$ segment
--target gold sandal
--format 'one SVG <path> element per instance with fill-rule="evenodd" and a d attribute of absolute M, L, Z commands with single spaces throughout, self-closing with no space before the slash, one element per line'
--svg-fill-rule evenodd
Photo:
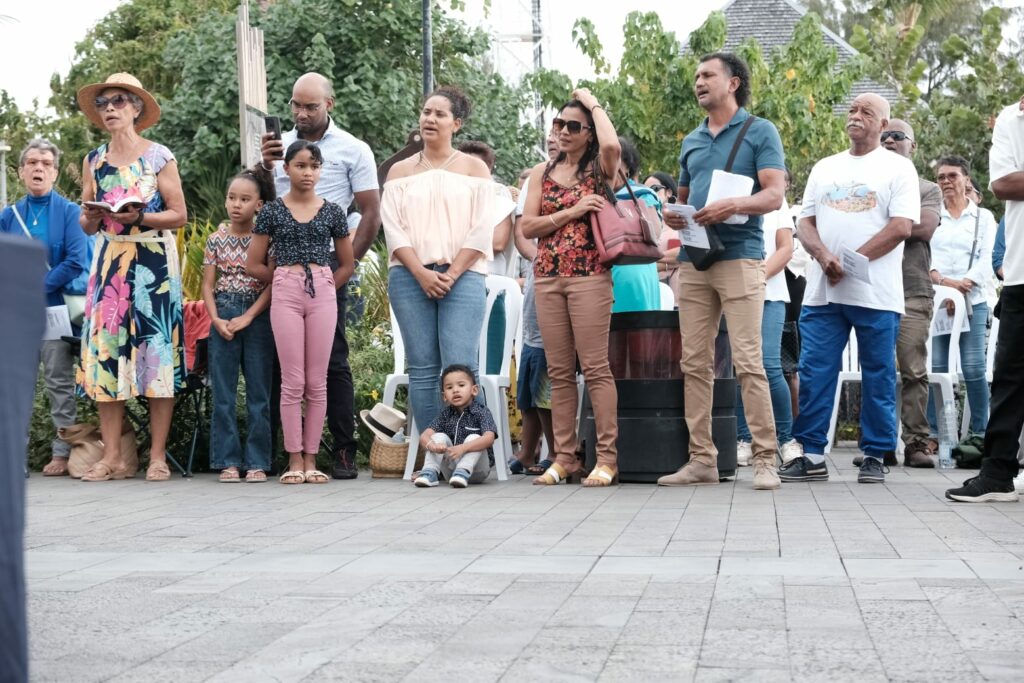
<path fill-rule="evenodd" d="M 585 487 L 605 487 L 618 484 L 618 472 L 606 465 L 599 465 L 594 468 L 586 479 L 581 483 Z"/>
<path fill-rule="evenodd" d="M 166 462 L 162 461 L 152 461 L 149 465 L 147 469 L 145 480 L 151 482 L 159 482 L 168 481 L 170 478 L 170 470 Z"/>
<path fill-rule="evenodd" d="M 90 482 L 114 480 L 123 480 L 126 475 L 125 469 L 123 467 L 115 469 L 100 460 L 92 466 L 81 478 L 81 481 L 86 481 Z"/>
<path fill-rule="evenodd" d="M 553 463 L 543 474 L 539 476 L 533 481 L 533 485 L 555 485 L 563 483 L 567 480 L 569 476 L 565 469 L 557 463 Z"/>

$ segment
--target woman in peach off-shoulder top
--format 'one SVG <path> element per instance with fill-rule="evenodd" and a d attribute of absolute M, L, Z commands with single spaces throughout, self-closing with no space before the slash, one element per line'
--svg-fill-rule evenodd
<path fill-rule="evenodd" d="M 454 150 L 452 139 L 469 113 L 469 102 L 459 89 L 443 86 L 427 97 L 420 114 L 420 130 L 425 149 L 417 155 L 396 163 L 389 172 L 383 191 L 381 215 L 389 254 L 389 297 L 403 339 L 408 364 L 411 412 L 421 430 L 441 412 L 440 371 L 452 363 L 466 364 L 477 374 L 480 335 L 485 315 L 487 261 L 492 258 L 492 240 L 494 225 L 494 190 L 489 171 L 481 159 Z"/>

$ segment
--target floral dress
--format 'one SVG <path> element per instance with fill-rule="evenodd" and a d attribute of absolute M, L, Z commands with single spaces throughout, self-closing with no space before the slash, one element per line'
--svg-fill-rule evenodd
<path fill-rule="evenodd" d="M 81 358 L 76 377 L 79 395 L 98 401 L 123 401 L 134 397 L 169 398 L 184 387 L 186 373 L 183 352 L 183 319 L 180 268 L 173 231 L 125 225 L 104 216 L 100 226 L 101 240 L 97 243 L 87 287 Z M 90 152 L 87 158 L 96 190 L 96 200 L 114 203 L 127 196 L 137 197 L 148 213 L 164 211 L 165 206 L 157 185 L 157 175 L 174 157 L 166 147 L 153 143 L 139 159 L 128 165 L 119 167 L 108 164 L 106 144 Z"/>
<path fill-rule="evenodd" d="M 534 272 L 536 277 L 582 277 L 607 272 L 601 264 L 589 219 L 585 217 L 568 222 L 550 234 L 540 238 L 537 245 L 537 255 L 534 261 Z M 574 206 L 584 197 L 595 192 L 596 179 L 592 175 L 571 187 L 565 187 L 547 176 L 543 177 L 540 216 L 549 215 Z"/>

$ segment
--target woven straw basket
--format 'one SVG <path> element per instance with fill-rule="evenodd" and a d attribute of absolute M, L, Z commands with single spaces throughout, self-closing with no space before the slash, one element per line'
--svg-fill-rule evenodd
<path fill-rule="evenodd" d="M 394 442 L 385 440 L 376 436 L 370 449 L 369 460 L 373 478 L 400 478 L 404 475 L 409 442 Z M 423 457 L 421 449 L 417 458 L 415 469 L 422 469 Z"/>

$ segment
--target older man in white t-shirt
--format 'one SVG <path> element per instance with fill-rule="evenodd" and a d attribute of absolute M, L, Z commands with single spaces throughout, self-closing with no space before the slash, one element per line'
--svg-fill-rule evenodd
<path fill-rule="evenodd" d="M 990 153 L 990 188 L 997 198 L 1006 202 L 1005 224 L 1006 250 L 1003 263 L 1004 284 L 998 309 L 1000 322 L 991 392 L 991 409 L 985 437 L 983 459 L 979 476 L 968 479 L 962 486 L 946 491 L 946 498 L 961 502 L 1011 502 L 1019 500 L 1013 481 L 1020 470 L 1018 459 L 1019 439 L 1024 421 L 1024 354 L 1020 351 L 1024 342 L 1024 96 L 1020 101 L 1003 109 L 996 121 Z"/>
<path fill-rule="evenodd" d="M 807 284 L 800 323 L 801 338 L 799 413 L 792 432 L 804 453 L 779 469 L 781 481 L 812 481 L 829 479 L 824 455 L 842 357 L 852 329 L 856 331 L 862 379 L 861 449 L 865 457 L 857 480 L 862 483 L 884 482 L 883 456 L 896 449 L 897 425 L 895 347 L 904 304 L 902 274 L 903 243 L 920 217 L 919 177 L 911 161 L 882 147 L 879 136 L 889 120 L 889 102 L 875 94 L 866 94 L 856 97 L 846 118 L 850 149 L 817 162 L 807 180 L 799 226 L 801 242 L 813 259 L 806 270 Z"/>

